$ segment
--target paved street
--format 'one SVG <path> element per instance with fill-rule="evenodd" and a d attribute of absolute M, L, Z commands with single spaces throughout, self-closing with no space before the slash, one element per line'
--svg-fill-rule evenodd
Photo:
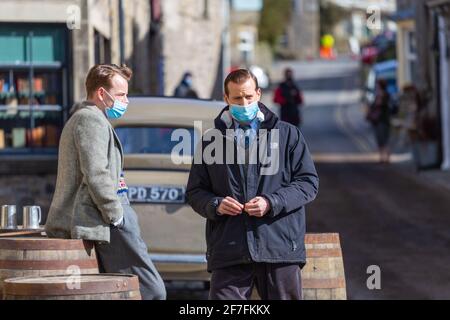
<path fill-rule="evenodd" d="M 450 244 L 450 217 L 447 213 L 450 203 L 449 191 L 428 179 L 424 180 L 412 170 L 407 160 L 410 156 L 403 152 L 394 156 L 394 164 L 390 166 L 376 164 L 375 144 L 369 127 L 364 120 L 364 113 L 358 102 L 358 69 L 354 62 L 323 63 L 293 64 L 297 75 L 302 79 L 298 82 L 305 90 L 306 107 L 304 111 L 305 124 L 302 129 L 316 160 L 321 183 L 318 199 L 307 208 L 307 232 L 338 232 L 341 236 L 349 299 L 450 299 L 450 256 L 447 251 Z M 381 290 L 369 290 L 366 285 L 367 269 L 371 264 L 381 267 Z"/>

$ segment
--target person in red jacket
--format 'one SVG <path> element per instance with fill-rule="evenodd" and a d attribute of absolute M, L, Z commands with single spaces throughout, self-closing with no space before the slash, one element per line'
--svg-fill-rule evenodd
<path fill-rule="evenodd" d="M 302 119 L 301 115 L 300 108 L 304 101 L 302 91 L 296 86 L 294 78 L 292 69 L 288 68 L 285 71 L 285 81 L 280 84 L 275 91 L 273 102 L 279 104 L 281 108 L 281 120 L 289 123 L 297 127 L 302 124 Z"/>

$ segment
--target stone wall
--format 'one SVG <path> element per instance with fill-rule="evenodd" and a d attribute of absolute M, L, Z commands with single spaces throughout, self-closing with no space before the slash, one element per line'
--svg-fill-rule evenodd
<path fill-rule="evenodd" d="M 163 22 L 162 29 L 163 41 L 164 79 L 165 95 L 171 96 L 185 71 L 191 71 L 193 75 L 194 86 L 200 98 L 210 98 L 218 75 L 218 70 L 222 68 L 220 63 L 223 25 L 222 1 L 179 0 L 162 0 Z"/>
<path fill-rule="evenodd" d="M 15 175 L 13 176 L 4 176 L 0 177 L 0 185 L 2 186 L 0 189 L 0 205 L 17 205 L 18 220 L 18 224 L 22 225 L 22 206 L 37 205 L 41 206 L 43 218 L 43 223 L 47 216 L 55 188 L 56 180 L 56 175 Z"/>
<path fill-rule="evenodd" d="M 320 42 L 320 28 L 319 5 L 318 0 L 305 0 L 307 1 L 294 2 L 294 5 L 292 9 L 290 23 L 287 29 L 288 47 L 286 51 L 288 57 L 299 59 L 305 59 L 318 57 Z"/>
<path fill-rule="evenodd" d="M 84 85 L 86 75 L 88 71 L 95 63 L 95 54 L 94 31 L 98 31 L 103 37 L 110 40 L 111 50 L 111 63 L 120 64 L 119 11 L 119 0 L 113 0 L 2 0 L 0 14 L 0 22 L 17 22 L 62 23 L 66 23 L 71 15 L 69 8 L 76 5 L 79 9 L 80 17 L 78 27 L 72 30 L 72 71 L 69 77 L 72 82 L 73 100 L 76 102 L 84 99 L 86 95 Z M 123 0 L 125 20 L 124 36 L 125 40 L 125 62 L 133 68 L 135 76 L 130 88 L 135 92 L 149 94 L 151 90 L 149 76 L 150 69 L 149 52 L 149 34 L 151 18 L 149 0 Z"/>

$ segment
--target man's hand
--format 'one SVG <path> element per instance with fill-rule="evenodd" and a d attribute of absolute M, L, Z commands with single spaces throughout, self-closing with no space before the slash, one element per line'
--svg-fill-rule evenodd
<path fill-rule="evenodd" d="M 224 215 L 236 216 L 242 214 L 242 212 L 244 208 L 244 206 L 236 200 L 230 197 L 225 197 L 221 202 L 217 210 L 219 214 Z"/>
<path fill-rule="evenodd" d="M 245 205 L 245 210 L 250 216 L 261 217 L 265 216 L 271 208 L 269 202 L 266 198 L 262 197 L 256 197 L 250 201 L 246 204 Z"/>
<path fill-rule="evenodd" d="M 124 217 L 122 216 L 121 218 L 116 221 L 117 222 L 112 223 L 113 226 L 119 228 L 123 227 L 124 221 Z"/>

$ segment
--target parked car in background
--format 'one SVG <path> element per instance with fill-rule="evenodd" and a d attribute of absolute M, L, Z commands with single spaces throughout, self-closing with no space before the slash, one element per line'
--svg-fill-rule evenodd
<path fill-rule="evenodd" d="M 369 42 L 362 47 L 361 52 L 361 59 L 364 64 L 369 65 L 387 60 L 393 59 L 396 55 L 396 33 L 392 31 L 386 31 L 376 36 Z"/>
<path fill-rule="evenodd" d="M 375 91 L 376 83 L 378 79 L 385 79 L 388 84 L 387 90 L 390 96 L 391 104 L 391 108 L 396 108 L 398 100 L 397 70 L 398 64 L 396 60 L 391 60 L 375 64 L 370 70 L 367 78 L 364 98 L 365 102 L 368 106 L 371 106 L 375 100 Z"/>
<path fill-rule="evenodd" d="M 192 280 L 209 281 L 209 274 L 206 269 L 205 219 L 200 216 L 186 203 L 185 192 L 194 149 L 203 131 L 213 126 L 213 121 L 225 104 L 221 102 L 172 98 L 144 97 L 131 97 L 129 107 L 125 116 L 112 122 L 122 143 L 125 156 L 125 178 L 129 189 L 128 193 L 131 204 L 138 216 L 143 239 L 148 246 L 154 263 L 164 280 Z M 181 142 L 178 133 L 182 133 L 188 140 L 189 148 L 184 156 L 171 156 L 173 148 Z M 201 127 L 194 127 L 194 121 L 201 121 Z M 182 164 L 176 163 L 184 159 Z"/>

